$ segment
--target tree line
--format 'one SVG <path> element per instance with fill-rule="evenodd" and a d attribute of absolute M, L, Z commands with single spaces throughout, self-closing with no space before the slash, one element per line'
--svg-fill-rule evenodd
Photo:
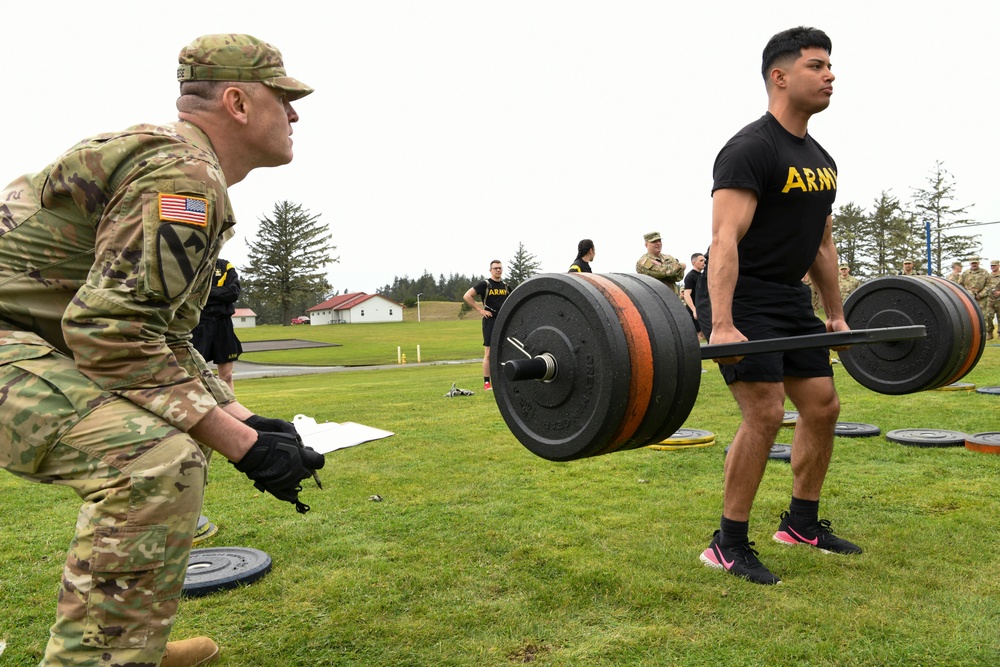
<path fill-rule="evenodd" d="M 955 202 L 954 178 L 938 160 L 927 179 L 927 187 L 914 189 L 910 201 L 905 203 L 889 191 L 882 191 L 868 211 L 852 202 L 839 207 L 833 216 L 833 235 L 840 261 L 849 265 L 853 274 L 860 277 L 870 277 L 898 274 L 904 260 L 913 260 L 916 271 L 926 274 L 927 258 L 928 223 L 930 228 L 930 253 L 933 274 L 942 276 L 948 273 L 952 261 L 966 262 L 970 256 L 978 255 L 981 249 L 980 234 L 964 234 L 958 230 L 967 229 L 971 222 L 967 215 L 970 206 L 958 206 Z"/>

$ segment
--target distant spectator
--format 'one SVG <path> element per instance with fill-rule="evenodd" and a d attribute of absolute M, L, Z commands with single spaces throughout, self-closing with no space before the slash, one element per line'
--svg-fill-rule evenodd
<path fill-rule="evenodd" d="M 848 264 L 844 263 L 839 265 L 839 270 L 840 274 L 838 279 L 841 297 L 841 301 L 844 302 L 852 292 L 860 286 L 861 282 L 855 277 L 850 274 L 850 268 Z"/>
<path fill-rule="evenodd" d="M 490 277 L 476 284 L 465 293 L 463 299 L 472 308 L 476 310 L 483 316 L 482 325 L 484 352 L 483 365 L 484 391 L 492 391 L 490 371 L 490 350 L 491 338 L 496 315 L 500 310 L 509 293 L 507 285 L 501 280 L 502 274 L 502 263 L 498 260 L 493 260 L 490 265 Z M 476 295 L 480 297 L 481 307 L 473 300 Z"/>
<path fill-rule="evenodd" d="M 677 284 L 679 280 L 683 279 L 686 265 L 670 255 L 662 254 L 662 239 L 659 232 L 651 232 L 644 235 L 644 239 L 646 247 L 646 253 L 640 257 L 636 264 L 636 272 L 655 278 L 671 288 L 674 293 L 679 295 Z"/>
<path fill-rule="evenodd" d="M 219 258 L 215 264 L 211 292 L 203 310 L 198 324 L 192 331 L 192 345 L 206 360 L 216 364 L 219 379 L 234 389 L 233 370 L 234 363 L 242 353 L 242 345 L 235 333 L 232 320 L 235 309 L 235 304 L 242 292 L 237 271 L 231 263 L 224 259 Z"/>
<path fill-rule="evenodd" d="M 989 272 L 979 267 L 980 261 L 980 257 L 973 257 L 969 260 L 971 268 L 962 273 L 959 283 L 963 287 L 976 299 L 981 311 L 985 313 L 988 307 L 988 288 Z"/>
<path fill-rule="evenodd" d="M 1000 327 L 1000 260 L 992 260 L 990 263 L 990 272 L 987 284 L 987 307 L 983 314 L 986 319 L 987 327 L 987 340 L 993 339 L 995 320 Z M 1000 329 L 997 329 L 998 337 L 1000 337 Z"/>
<path fill-rule="evenodd" d="M 594 242 L 590 239 L 583 239 L 578 244 L 578 252 L 576 258 L 569 268 L 569 272 L 591 273 L 592 271 L 589 262 L 593 260 L 595 253 Z"/>
<path fill-rule="evenodd" d="M 962 263 L 957 261 L 952 264 L 952 269 L 951 273 L 946 276 L 948 280 L 955 283 L 959 283 L 963 269 Z"/>
<path fill-rule="evenodd" d="M 697 292 L 697 284 L 705 265 L 705 256 L 701 253 L 696 253 L 690 256 L 692 268 L 685 277 L 682 297 L 694 324 L 695 328 L 698 333 L 699 340 L 705 341 L 699 322 L 695 305 L 695 300 Z"/>
<path fill-rule="evenodd" d="M 914 260 L 910 259 L 906 259 L 903 263 L 903 267 L 902 271 L 900 275 L 909 276 L 915 275 L 914 264 Z"/>

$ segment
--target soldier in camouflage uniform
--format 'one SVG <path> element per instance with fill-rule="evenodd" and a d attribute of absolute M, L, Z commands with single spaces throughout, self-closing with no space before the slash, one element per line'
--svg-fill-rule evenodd
<path fill-rule="evenodd" d="M 811 303 L 814 313 L 819 313 L 822 309 L 822 305 L 820 295 L 818 289 L 813 283 L 811 278 L 807 272 L 801 280 L 803 284 L 809 287 L 811 295 Z"/>
<path fill-rule="evenodd" d="M 82 141 L 40 172 L 20 177 L 0 193 L 0 466 L 27 480 L 71 487 L 83 500 L 65 564 L 56 617 L 42 664 L 63 666 L 160 665 L 172 667 L 206 664 L 219 650 L 207 637 L 167 644 L 200 512 L 210 450 L 218 451 L 264 490 L 307 511 L 298 498 L 299 483 L 322 465 L 322 456 L 302 447 L 290 423 L 252 414 L 210 370 L 188 341 L 209 291 L 214 262 L 235 224 L 227 190 L 254 168 L 284 164 L 292 160 L 291 124 L 299 119 L 290 102 L 313 91 L 285 74 L 279 50 L 248 35 L 203 36 L 180 52 L 178 122 L 160 126 L 142 125 Z"/>
<path fill-rule="evenodd" d="M 946 277 L 946 279 L 956 284 L 960 282 L 962 271 L 962 262 L 954 262 L 952 265 L 952 271 Z"/>
<path fill-rule="evenodd" d="M 970 264 L 970 268 L 963 273 L 958 283 L 967 290 L 977 301 L 979 306 L 985 317 L 988 309 L 988 291 L 987 286 L 989 278 L 989 272 L 979 267 L 980 261 L 980 257 L 974 257 L 969 260 Z"/>
<path fill-rule="evenodd" d="M 1000 260 L 991 260 L 990 265 L 990 272 L 987 284 L 987 308 L 983 313 L 987 323 L 987 339 L 993 339 L 994 328 L 995 321 L 1000 327 Z M 1000 328 L 997 329 L 998 337 L 1000 337 Z"/>
<path fill-rule="evenodd" d="M 659 232 L 653 232 L 643 235 L 647 252 L 638 259 L 636 265 L 636 271 L 654 278 L 665 284 L 680 298 L 680 293 L 676 283 L 684 278 L 686 268 L 686 264 L 669 255 L 661 254 L 662 244 L 662 239 Z"/>
<path fill-rule="evenodd" d="M 850 274 L 850 268 L 848 264 L 840 264 L 839 269 L 840 274 L 838 278 L 841 300 L 843 303 L 852 292 L 860 286 L 861 282 L 855 277 Z"/>
<path fill-rule="evenodd" d="M 907 276 L 912 276 L 916 275 L 914 267 L 914 260 L 910 259 L 906 259 L 903 263 L 903 267 L 900 275 Z"/>

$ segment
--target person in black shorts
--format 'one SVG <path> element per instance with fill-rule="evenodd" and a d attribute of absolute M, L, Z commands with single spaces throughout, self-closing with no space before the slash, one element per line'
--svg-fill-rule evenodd
<path fill-rule="evenodd" d="M 839 294 L 837 253 L 832 238 L 832 210 L 837 188 L 837 167 L 832 157 L 806 132 L 809 118 L 829 106 L 834 78 L 830 63 L 831 42 L 824 32 L 800 26 L 774 35 L 763 51 L 762 66 L 768 98 L 768 113 L 739 131 L 719 152 L 714 167 L 712 240 L 696 301 L 701 326 L 712 344 L 848 330 Z M 840 404 L 833 382 L 828 348 L 719 359 L 720 369 L 741 411 L 742 421 L 725 459 L 722 525 L 700 557 L 703 563 L 760 584 L 781 583 L 759 560 L 747 533 L 750 511 L 775 438 L 782 424 L 786 394 L 799 412 L 792 445 L 792 496 L 788 512 L 782 512 L 775 540 L 782 544 L 810 546 L 829 553 L 860 554 L 860 547 L 833 534 L 828 521 L 818 519 L 819 497 L 830 461 Z M 809 289 L 800 280 L 807 271 L 819 290 L 827 318 L 826 325 L 813 314 Z"/>
<path fill-rule="evenodd" d="M 576 258 L 569 268 L 569 272 L 593 273 L 589 263 L 595 257 L 595 248 L 592 239 L 583 239 L 578 244 L 578 252 Z"/>
<path fill-rule="evenodd" d="M 705 256 L 701 253 L 695 253 L 691 255 L 691 262 L 692 268 L 685 277 L 683 285 L 682 297 L 698 334 L 699 340 L 704 341 L 704 338 L 698 318 L 695 300 L 697 292 L 697 285 L 705 265 Z"/>
<path fill-rule="evenodd" d="M 500 310 L 509 293 L 507 285 L 501 280 L 502 274 L 502 263 L 498 260 L 493 260 L 490 265 L 490 277 L 478 283 L 467 291 L 463 297 L 465 302 L 483 316 L 482 324 L 484 352 L 483 366 L 484 386 L 485 391 L 492 391 L 489 365 L 490 359 L 490 342 L 492 334 L 495 316 Z M 474 299 L 477 294 L 480 298 L 482 308 L 477 304 Z"/>
<path fill-rule="evenodd" d="M 232 316 L 235 311 L 235 304 L 242 292 L 237 271 L 233 265 L 226 260 L 220 258 L 216 262 L 213 277 L 213 285 L 197 326 L 192 331 L 192 344 L 205 360 L 216 364 L 219 379 L 233 389 L 233 365 L 243 351 L 241 344 L 234 331 Z"/>

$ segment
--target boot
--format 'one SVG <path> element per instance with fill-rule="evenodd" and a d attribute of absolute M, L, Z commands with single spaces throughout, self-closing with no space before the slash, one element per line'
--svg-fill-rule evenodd
<path fill-rule="evenodd" d="M 160 667 L 198 667 L 214 661 L 218 656 L 219 648 L 214 641 L 206 637 L 196 637 L 194 638 L 167 643 L 165 654 L 160 663 Z"/>

